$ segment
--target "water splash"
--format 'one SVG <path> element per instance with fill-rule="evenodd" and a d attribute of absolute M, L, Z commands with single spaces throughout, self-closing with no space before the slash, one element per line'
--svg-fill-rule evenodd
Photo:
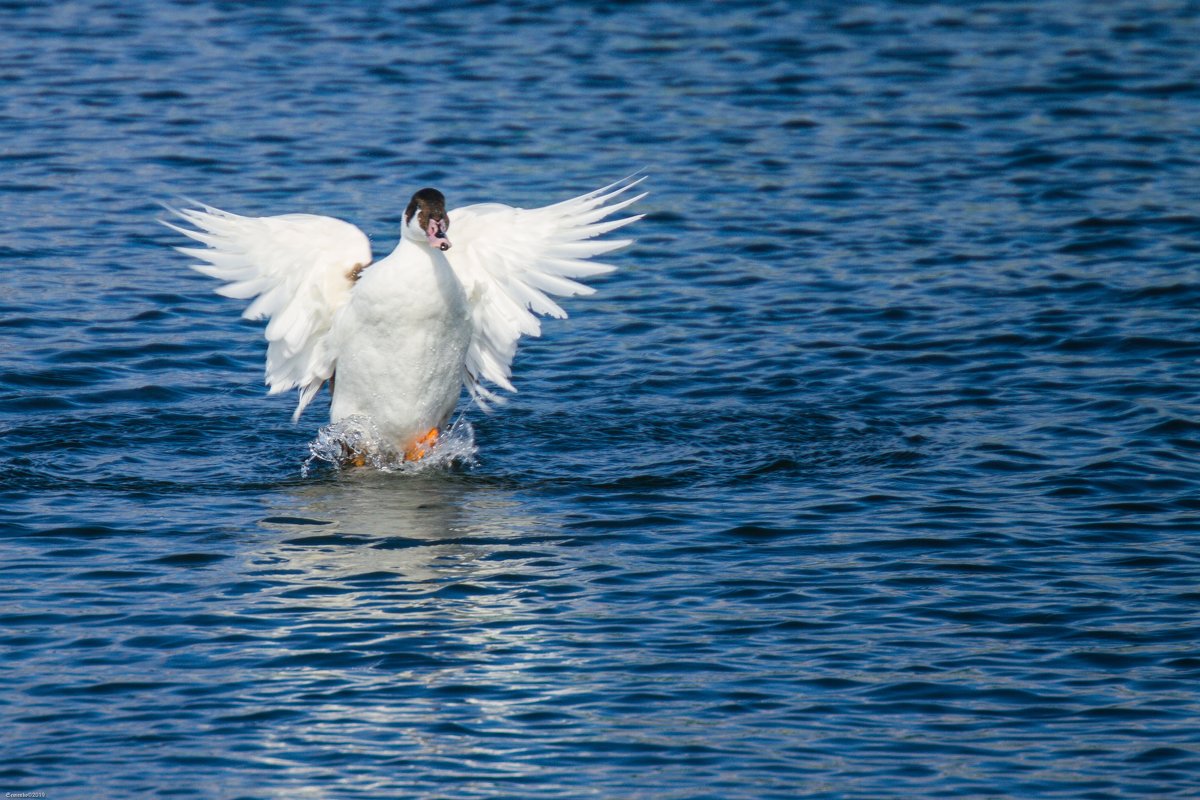
<path fill-rule="evenodd" d="M 303 464 L 301 470 L 303 476 L 308 477 L 314 467 L 323 462 L 340 471 L 347 463 L 361 458 L 365 465 L 384 472 L 416 473 L 436 469 L 444 470 L 459 466 L 470 467 L 476 464 L 476 447 L 473 427 L 461 414 L 439 437 L 437 442 L 420 461 L 406 461 L 401 453 L 382 437 L 369 417 L 352 416 L 322 427 L 309 445 L 310 456 Z"/>

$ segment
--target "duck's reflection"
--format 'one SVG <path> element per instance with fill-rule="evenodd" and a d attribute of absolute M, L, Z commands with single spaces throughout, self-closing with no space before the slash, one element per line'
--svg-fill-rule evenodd
<path fill-rule="evenodd" d="M 551 609 L 569 613 L 556 548 L 559 536 L 518 502 L 519 493 L 468 477 L 443 474 L 408 476 L 373 473 L 363 470 L 309 484 L 280 499 L 264 522 L 258 545 L 237 568 L 247 592 L 235 601 L 254 621 L 254 643 L 239 637 L 239 657 L 258 665 L 245 702 L 257 714 L 281 714 L 280 721 L 237 733 L 252 747 L 287 770 L 293 787 L 329 780 L 312 765 L 332 749 L 370 759 L 395 759 L 397 741 L 405 742 L 405 758 L 436 765 L 447 759 L 484 760 L 508 776 L 531 770 L 524 748 L 509 736 L 527 713 L 560 714 L 561 672 L 579 658 L 564 642 Z M 550 596 L 540 588 L 547 583 L 556 589 Z"/>
<path fill-rule="evenodd" d="M 275 506 L 272 514 L 262 521 L 263 527 L 281 534 L 267 551 L 260 551 L 258 563 L 269 562 L 293 575 L 331 580 L 384 571 L 407 581 L 426 581 L 458 577 L 476 556 L 486 554 L 488 544 L 502 544 L 539 527 L 537 519 L 521 509 L 509 492 L 460 476 L 443 474 L 405 476 L 362 470 L 348 472 L 326 481 L 305 486 Z"/>

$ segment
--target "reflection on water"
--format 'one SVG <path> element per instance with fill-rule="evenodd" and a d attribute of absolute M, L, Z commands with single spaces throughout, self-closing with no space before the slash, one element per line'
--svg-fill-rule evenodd
<path fill-rule="evenodd" d="M 301 488 L 278 501 L 261 527 L 273 535 L 243 554 L 238 584 L 272 585 L 268 592 L 255 592 L 255 614 L 273 619 L 269 637 L 241 651 L 272 668 L 271 689 L 263 691 L 260 678 L 238 702 L 251 703 L 272 725 L 226 732 L 288 769 L 287 787 L 270 796 L 301 797 L 313 779 L 312 753 L 327 747 L 354 751 L 348 762 L 394 762 L 396 774 L 421 774 L 453 763 L 502 780 L 544 771 L 528 761 L 525 747 L 512 748 L 508 742 L 520 716 L 553 707 L 569 690 L 556 677 L 569 663 L 538 621 L 547 605 L 524 590 L 525 580 L 506 581 L 505 576 L 543 553 L 529 551 L 546 540 L 546 522 L 523 510 L 510 493 L 463 477 L 429 472 L 403 476 L 359 469 Z M 297 700 L 305 705 L 302 722 L 289 723 L 290 709 Z M 295 752 L 301 731 L 307 752 Z"/>
<path fill-rule="evenodd" d="M 362 468 L 348 470 L 328 479 L 303 486 L 276 504 L 272 514 L 261 522 L 263 528 L 281 533 L 271 549 L 255 555 L 255 560 L 270 559 L 299 574 L 322 580 L 337 580 L 378 572 L 392 573 L 399 581 L 420 582 L 450 579 L 486 549 L 543 527 L 542 521 L 522 510 L 510 494 L 464 477 L 433 471 L 415 475 L 399 475 Z"/>

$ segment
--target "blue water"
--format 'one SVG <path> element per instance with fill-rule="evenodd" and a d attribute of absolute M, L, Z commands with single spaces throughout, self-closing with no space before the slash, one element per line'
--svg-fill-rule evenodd
<path fill-rule="evenodd" d="M 559 4 L 7 2 L 0 9 L 0 786 L 64 798 L 1194 798 L 1200 770 L 1200 5 L 1067 0 L 1051 3 L 612 3 L 603 10 Z M 412 190 L 434 184 L 456 205 L 493 200 L 531 207 L 566 198 L 643 168 L 651 175 L 636 244 L 613 257 L 620 268 L 517 354 L 513 402 L 491 416 L 468 410 L 476 461 L 410 475 L 302 466 L 325 418 L 323 399 L 293 426 L 293 399 L 264 395 L 262 330 L 169 248 L 181 239 L 156 223 L 162 202 L 183 194 L 244 214 L 327 213 L 358 223 L 386 253 Z"/>

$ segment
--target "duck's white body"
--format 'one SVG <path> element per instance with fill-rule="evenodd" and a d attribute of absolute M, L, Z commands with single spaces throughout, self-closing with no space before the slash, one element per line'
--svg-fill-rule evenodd
<path fill-rule="evenodd" d="M 331 333 L 338 355 L 332 390 L 331 419 L 335 422 L 357 415 L 371 419 L 378 433 L 388 441 L 406 446 L 432 430 L 443 428 L 456 407 L 463 385 L 463 363 L 472 333 L 470 311 L 463 287 L 444 254 L 404 239 L 391 255 L 365 270 L 349 300 L 334 321 Z"/>
<path fill-rule="evenodd" d="M 483 381 L 513 392 L 510 367 L 520 336 L 540 334 L 539 314 L 563 318 L 567 314 L 549 297 L 588 294 L 594 290 L 574 280 L 611 271 L 613 267 L 587 260 L 631 242 L 594 238 L 637 220 L 640 216 L 601 221 L 645 195 L 609 202 L 641 180 L 624 181 L 558 204 L 527 210 L 496 204 L 481 204 L 445 211 L 442 193 L 426 188 L 415 194 L 406 211 L 401 241 L 390 255 L 372 264 L 369 240 L 356 226 L 330 217 L 301 214 L 247 218 L 212 208 L 172 210 L 195 229 L 163 223 L 208 247 L 178 249 L 205 262 L 195 269 L 227 282 L 217 292 L 230 297 L 253 300 L 242 316 L 253 319 L 269 318 L 266 378 L 272 394 L 294 388 L 301 390 L 295 420 L 326 382 L 332 383 L 331 418 L 335 422 L 352 417 L 367 417 L 390 450 L 411 457 L 417 443 L 428 443 L 450 418 L 464 386 L 481 407 L 500 399 Z"/>

